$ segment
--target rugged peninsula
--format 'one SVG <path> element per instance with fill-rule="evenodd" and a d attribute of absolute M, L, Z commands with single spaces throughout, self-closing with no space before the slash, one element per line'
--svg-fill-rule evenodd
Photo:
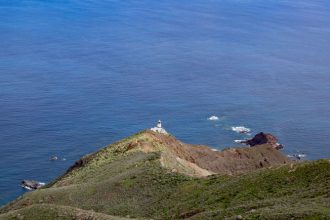
<path fill-rule="evenodd" d="M 314 161 L 296 162 L 289 159 L 271 144 L 263 143 L 250 147 L 230 148 L 220 151 L 215 150 L 206 146 L 185 144 L 169 134 L 146 130 L 107 146 L 96 152 L 85 156 L 77 161 L 61 176 L 52 182 L 34 191 L 25 194 L 0 209 L 0 219 L 129 219 L 133 218 L 142 219 L 330 219 L 330 159 Z"/>

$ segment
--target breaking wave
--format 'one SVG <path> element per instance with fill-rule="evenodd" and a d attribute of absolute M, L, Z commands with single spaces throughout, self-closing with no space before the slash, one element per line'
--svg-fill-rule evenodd
<path fill-rule="evenodd" d="M 235 143 L 237 143 L 243 144 L 247 141 L 245 140 L 234 140 Z"/>
<path fill-rule="evenodd" d="M 231 127 L 232 131 L 242 134 L 246 134 L 250 132 L 252 130 L 248 128 L 243 126 L 237 126 L 235 127 Z"/>
<path fill-rule="evenodd" d="M 300 160 L 306 157 L 308 155 L 304 154 L 294 154 L 290 155 L 287 155 L 287 157 L 295 159 Z"/>
<path fill-rule="evenodd" d="M 211 121 L 215 121 L 219 120 L 219 117 L 217 116 L 213 116 L 215 115 L 211 116 L 207 119 Z"/>

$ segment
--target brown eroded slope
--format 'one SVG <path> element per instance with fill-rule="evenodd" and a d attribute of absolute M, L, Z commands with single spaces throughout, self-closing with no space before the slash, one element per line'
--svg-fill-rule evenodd
<path fill-rule="evenodd" d="M 323 160 L 312 162 L 295 163 L 290 161 L 278 151 L 268 146 L 249 147 L 228 149 L 221 151 L 215 151 L 205 146 L 198 146 L 182 143 L 173 137 L 149 131 L 143 131 L 106 147 L 77 161 L 67 172 L 52 183 L 34 191 L 23 195 L 0 209 L 0 219 L 98 219 L 115 219 L 119 217 L 145 219 L 235 219 L 240 215 L 244 219 L 289 219 L 293 217 L 297 219 L 328 219 L 330 213 L 329 206 L 329 160 Z M 220 175 L 205 176 L 219 172 Z M 258 169 L 263 167 L 270 167 L 266 169 Z"/>
<path fill-rule="evenodd" d="M 82 158 L 75 163 L 68 171 L 67 174 L 88 164 L 99 160 L 103 157 L 107 158 L 109 154 L 108 149 L 119 154 L 124 154 L 132 152 L 141 151 L 144 153 L 156 152 L 160 152 L 160 161 L 163 167 L 170 169 L 173 172 L 177 172 L 192 176 L 200 177 L 215 174 L 237 175 L 258 169 L 287 163 L 291 161 L 279 151 L 267 144 L 253 147 L 249 147 L 229 148 L 222 151 L 216 151 L 206 146 L 186 144 L 178 140 L 174 137 L 170 135 L 166 135 L 147 130 L 126 139 L 108 146 L 101 150 L 95 153 Z"/>
<path fill-rule="evenodd" d="M 186 144 L 176 139 L 175 137 L 161 134 L 149 131 L 144 132 L 154 142 L 158 142 L 159 146 L 164 146 L 161 159 L 162 157 L 163 166 L 175 169 L 179 166 L 178 172 L 180 172 L 180 165 L 187 169 L 190 168 L 195 172 L 189 173 L 192 175 L 205 176 L 212 174 L 224 174 L 235 175 L 274 165 L 285 164 L 291 161 L 279 151 L 267 144 L 253 147 L 249 147 L 229 148 L 222 151 L 216 151 L 206 146 Z M 143 150 L 154 150 L 148 142 L 138 142 L 136 146 Z"/>
<path fill-rule="evenodd" d="M 174 137 L 170 135 L 166 135 L 155 132 L 149 130 L 145 130 L 130 137 L 110 145 L 92 154 L 87 155 L 79 160 L 72 166 L 68 170 L 65 174 L 57 179 L 49 185 L 63 186 L 78 182 L 88 178 L 90 174 L 86 175 L 87 171 L 96 167 L 102 167 L 109 163 L 116 164 L 117 158 L 136 152 L 146 154 L 154 152 L 160 155 L 159 159 L 162 166 L 170 171 L 184 174 L 189 176 L 200 177 L 208 176 L 214 174 L 237 175 L 258 169 L 272 166 L 285 164 L 291 161 L 279 151 L 268 145 L 263 145 L 252 147 L 229 148 L 222 151 L 216 151 L 206 146 L 186 144 L 178 140 Z M 139 161 L 139 156 L 134 158 Z M 129 167 L 129 164 L 124 165 Z"/>

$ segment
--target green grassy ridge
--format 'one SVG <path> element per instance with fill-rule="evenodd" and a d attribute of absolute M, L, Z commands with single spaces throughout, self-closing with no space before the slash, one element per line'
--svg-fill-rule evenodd
<path fill-rule="evenodd" d="M 136 161 L 127 167 L 115 163 L 112 168 L 117 172 L 102 175 L 110 171 L 104 168 L 104 173 L 98 173 L 97 182 L 90 181 L 80 184 L 74 184 L 63 187 L 52 187 L 28 193 L 15 203 L 8 207 L 7 210 L 17 209 L 34 204 L 49 204 L 70 206 L 116 216 L 129 216 L 139 218 L 168 219 L 190 218 L 197 219 L 220 219 L 234 217 L 240 215 L 248 219 L 289 219 L 293 216 L 297 218 L 306 219 L 313 217 L 317 219 L 330 218 L 329 206 L 330 202 L 330 161 L 326 160 L 296 164 L 292 167 L 287 165 L 271 169 L 265 169 L 237 177 L 222 176 L 216 175 L 201 179 L 188 177 L 177 173 L 173 173 L 161 167 L 156 153 L 133 152 L 120 158 L 119 161 L 125 164 L 132 160 Z"/>
<path fill-rule="evenodd" d="M 59 177 L 52 182 L 46 185 L 45 188 L 56 186 L 61 186 L 64 181 L 64 185 L 80 183 L 87 181 L 94 178 L 94 174 L 98 172 L 103 166 L 103 170 L 107 170 L 108 173 L 112 174 L 111 166 L 109 168 L 109 164 L 113 165 L 113 163 L 119 163 L 123 164 L 121 160 L 135 152 L 140 152 L 139 149 L 132 149 L 128 152 L 129 148 L 129 144 L 135 141 L 147 141 L 153 144 L 157 148 L 161 148 L 160 144 L 155 142 L 154 140 L 150 140 L 147 135 L 146 136 L 147 131 L 141 131 L 131 136 L 114 143 L 106 146 L 95 153 L 89 154 L 83 157 L 79 160 L 72 166 L 68 170 L 65 174 Z M 84 161 L 82 165 L 77 165 L 80 161 Z"/>
<path fill-rule="evenodd" d="M 247 218 L 266 219 L 289 219 L 293 216 L 302 218 L 310 216 L 328 218 L 330 219 L 330 162 L 327 160 L 313 162 L 308 162 L 301 164 L 297 164 L 292 170 L 289 165 L 276 169 L 269 169 L 258 171 L 238 177 L 230 178 L 224 181 L 216 177 L 212 177 L 205 179 L 191 181 L 185 185 L 183 189 L 179 189 L 175 199 L 180 208 L 176 213 L 181 213 L 187 210 L 204 210 L 198 216 L 203 216 L 202 220 L 210 216 L 213 218 L 223 218 L 240 214 Z"/>
<path fill-rule="evenodd" d="M 108 215 L 113 216 L 129 216 L 133 218 L 170 219 L 181 219 L 185 218 L 198 219 L 234 219 L 240 214 L 246 219 L 305 219 L 330 219 L 330 160 L 323 160 L 283 165 L 270 168 L 266 168 L 238 176 L 213 175 L 206 178 L 194 178 L 172 171 L 161 166 L 160 159 L 161 152 L 145 153 L 136 149 L 130 149 L 130 144 L 137 141 L 148 142 L 161 151 L 164 146 L 156 140 L 151 139 L 144 131 L 123 140 L 107 146 L 99 151 L 82 158 L 83 162 L 77 166 L 72 167 L 69 171 L 47 186 L 35 191 L 27 193 L 0 209 L 0 217 L 7 219 L 11 218 L 8 213 L 22 214 L 27 219 L 36 219 L 31 217 L 40 215 L 40 219 L 47 215 L 56 216 L 61 212 L 61 219 L 73 219 L 72 215 L 63 215 L 63 207 L 88 211 L 92 213 L 105 214 L 104 218 L 99 215 L 97 219 L 107 219 Z"/>
<path fill-rule="evenodd" d="M 12 211 L 5 214 L 0 215 L 0 220 L 11 220 L 22 219 L 45 220 L 43 219 L 52 220 L 56 220 L 60 219 L 62 220 L 91 219 L 117 220 L 126 220 L 129 218 L 125 218 L 107 215 L 102 213 L 97 213 L 93 211 L 84 210 L 76 208 L 65 206 L 54 205 L 44 204 L 36 204 L 38 205 L 33 205 L 17 210 Z"/>
<path fill-rule="evenodd" d="M 157 153 L 153 153 L 145 154 L 141 152 L 134 152 L 121 157 L 120 163 L 114 164 L 110 163 L 108 167 L 103 166 L 99 169 L 92 173 L 93 177 L 88 177 L 98 181 L 89 181 L 78 184 L 73 184 L 62 187 L 53 187 L 41 189 L 26 194 L 20 199 L 6 207 L 1 211 L 17 209 L 32 204 L 56 204 L 77 207 L 88 210 L 93 210 L 98 212 L 113 213 L 113 215 L 124 216 L 128 215 L 141 217 L 151 215 L 151 213 L 148 214 L 148 207 L 157 201 L 159 197 L 167 196 L 166 193 L 172 193 L 175 188 L 173 184 L 178 179 L 185 180 L 189 178 L 182 175 L 176 175 L 169 172 L 161 167 L 159 162 Z M 126 167 L 119 164 L 129 164 L 131 160 L 136 160 L 137 156 L 141 159 Z M 158 195 L 157 199 L 154 195 Z"/>

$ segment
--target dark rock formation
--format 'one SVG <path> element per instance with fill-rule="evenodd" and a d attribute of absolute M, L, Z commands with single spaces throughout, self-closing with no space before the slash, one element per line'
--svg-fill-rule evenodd
<path fill-rule="evenodd" d="M 247 139 L 244 143 L 251 146 L 252 147 L 257 145 L 268 144 L 272 146 L 274 148 L 278 150 L 283 148 L 283 145 L 279 144 L 277 139 L 274 135 L 261 132 L 257 134 L 252 138 L 251 139 Z"/>
<path fill-rule="evenodd" d="M 43 184 L 45 183 L 41 183 L 33 180 L 24 180 L 21 182 L 21 186 L 25 188 L 30 190 L 35 189 L 37 189 L 45 185 Z"/>

